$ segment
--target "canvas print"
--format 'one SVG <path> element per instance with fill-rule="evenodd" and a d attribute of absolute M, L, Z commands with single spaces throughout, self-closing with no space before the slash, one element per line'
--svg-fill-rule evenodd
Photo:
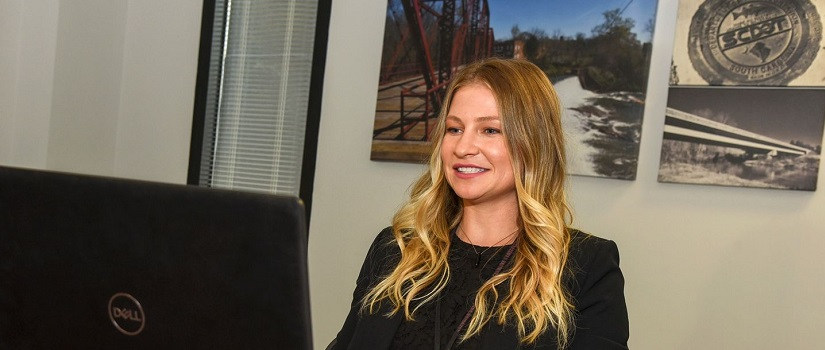
<path fill-rule="evenodd" d="M 681 0 L 679 4 L 670 81 L 670 85 L 780 86 L 825 86 L 825 55 L 822 51 L 822 12 L 825 7 L 825 0 Z"/>
<path fill-rule="evenodd" d="M 469 62 L 491 56 L 530 60 L 546 72 L 559 94 L 563 109 L 562 122 L 567 136 L 568 170 L 571 174 L 626 179 L 635 179 L 656 5 L 656 0 L 552 1 L 540 0 L 510 1 L 502 0 L 388 0 L 384 40 L 376 106 L 371 155 L 372 160 L 419 162 L 428 154 L 430 134 L 441 106 L 441 100 L 453 73 Z"/>
<path fill-rule="evenodd" d="M 672 87 L 669 92 L 659 172 L 659 182 L 669 182 L 814 191 L 816 188 L 825 119 L 825 89 L 772 88 Z"/>

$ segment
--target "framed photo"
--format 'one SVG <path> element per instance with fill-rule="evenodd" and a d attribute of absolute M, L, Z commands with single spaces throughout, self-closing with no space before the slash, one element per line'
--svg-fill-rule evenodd
<path fill-rule="evenodd" d="M 797 88 L 766 88 L 672 87 L 669 91 L 658 181 L 668 182 L 799 190 L 812 191 L 816 189 L 825 120 L 825 89 Z"/>
<path fill-rule="evenodd" d="M 429 154 L 429 142 L 446 88 L 454 72 L 469 62 L 491 56 L 530 60 L 543 70 L 554 84 L 563 106 L 562 122 L 566 133 L 569 174 L 626 179 L 635 179 L 654 24 L 656 0 L 611 0 L 592 2 L 477 0 L 460 1 L 388 0 L 383 50 L 376 106 L 371 155 L 372 160 L 420 162 Z"/>

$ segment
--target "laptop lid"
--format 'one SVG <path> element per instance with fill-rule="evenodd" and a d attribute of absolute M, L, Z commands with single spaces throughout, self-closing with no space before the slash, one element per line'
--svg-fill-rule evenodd
<path fill-rule="evenodd" d="M 0 348 L 234 348 L 311 349 L 311 338 L 306 254 L 307 240 L 303 205 L 298 198 L 166 184 L 0 167 Z"/>

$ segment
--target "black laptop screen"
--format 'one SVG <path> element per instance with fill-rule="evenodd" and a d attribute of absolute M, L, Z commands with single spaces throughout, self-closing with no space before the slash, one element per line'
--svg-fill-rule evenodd
<path fill-rule="evenodd" d="M 303 204 L 297 198 L 166 184 L 0 167 L 0 348 L 240 348 L 311 349 L 306 253 L 307 243 Z"/>

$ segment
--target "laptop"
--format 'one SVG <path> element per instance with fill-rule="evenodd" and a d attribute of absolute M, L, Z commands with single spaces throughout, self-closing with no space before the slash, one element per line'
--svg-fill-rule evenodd
<path fill-rule="evenodd" d="M 292 197 L 32 170 L 0 167 L 0 348 L 85 348 L 125 349 L 194 348 L 225 349 L 311 349 L 311 338 L 307 266 L 307 233 L 302 201 Z"/>

